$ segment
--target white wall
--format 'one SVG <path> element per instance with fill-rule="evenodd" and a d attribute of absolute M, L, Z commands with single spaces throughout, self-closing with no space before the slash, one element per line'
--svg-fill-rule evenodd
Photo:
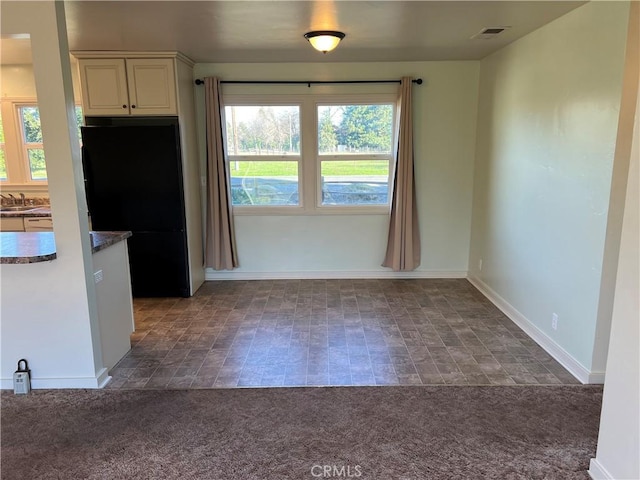
<path fill-rule="evenodd" d="M 478 125 L 470 264 L 470 276 L 482 290 L 520 321 L 536 339 L 544 344 L 584 381 L 601 381 L 605 365 L 593 362 L 595 344 L 607 341 L 608 328 L 596 339 L 601 280 L 620 99 L 629 4 L 624 2 L 590 2 L 481 61 Z M 554 311 L 559 318 L 557 331 L 550 327 Z"/>
<path fill-rule="evenodd" d="M 80 151 L 77 134 L 63 2 L 1 2 L 1 30 L 3 34 L 31 34 L 34 73 L 42 124 L 44 147 L 47 153 L 49 187 L 58 259 L 51 262 L 34 265 L 3 265 L 0 277 L 1 287 L 0 323 L 1 343 L 1 388 L 10 388 L 14 366 L 19 358 L 26 357 L 30 362 L 36 387 L 96 387 L 106 379 L 106 371 L 103 367 L 97 314 L 89 232 Z"/>
<path fill-rule="evenodd" d="M 53 261 L 30 264 L 5 264 L 0 266 L 0 331 L 1 335 L 0 378 L 0 389 L 12 389 L 12 375 L 20 358 L 26 358 L 32 371 L 32 388 L 97 388 L 107 380 L 107 371 L 102 369 L 102 357 L 98 368 L 95 364 L 86 293 L 80 295 L 82 288 L 76 276 L 75 267 L 68 257 L 63 256 Z"/>
<path fill-rule="evenodd" d="M 36 99 L 37 97 L 34 74 L 32 65 L 0 65 L 0 77 L 2 81 L 0 85 L 0 95 L 4 98 L 23 98 Z M 72 79 L 75 102 L 80 104 L 81 98 L 79 76 L 77 68 L 77 61 L 71 56 L 71 67 Z"/>
<path fill-rule="evenodd" d="M 591 461 L 590 475 L 595 479 L 627 479 L 634 480 L 640 478 L 640 311 L 639 307 L 640 291 L 639 281 L 640 277 L 640 113 L 640 4 L 636 2 L 632 6 L 627 47 L 627 59 L 620 127 L 618 150 L 622 151 L 630 161 L 622 230 L 615 294 L 607 370 L 596 458 Z"/>
<path fill-rule="evenodd" d="M 640 261 L 638 247 L 640 243 L 639 226 L 639 189 L 640 170 L 637 162 L 640 157 L 640 123 L 636 112 L 636 121 L 634 143 L 627 195 L 618 273 L 605 388 L 596 460 L 592 462 L 590 472 L 594 478 L 623 479 L 634 480 L 640 478 L 640 342 L 640 313 L 638 303 L 640 292 L 638 281 L 640 273 L 639 266 Z M 640 113 L 640 103 L 636 111 Z"/>
<path fill-rule="evenodd" d="M 469 247 L 478 80 L 478 62 L 427 62 L 397 63 L 246 64 L 197 64 L 194 71 L 197 77 L 218 76 L 225 80 L 284 80 L 397 79 L 406 75 L 423 78 L 425 84 L 414 87 L 414 111 L 415 167 L 422 248 L 422 260 L 419 269 L 404 275 L 413 276 L 466 276 Z M 380 266 L 385 253 L 388 222 L 388 215 L 235 216 L 235 223 L 240 267 L 232 272 L 207 272 L 208 279 L 227 278 L 359 277 L 402 276 Z M 314 86 L 311 90 L 332 93 L 375 91 L 395 91 L 395 87 Z M 202 158 L 204 163 L 204 94 L 201 87 L 197 87 L 197 116 Z M 308 91 L 308 86 L 277 87 L 279 92 L 298 93 Z M 224 86 L 226 92 L 233 91 L 234 86 Z"/>
<path fill-rule="evenodd" d="M 190 292 L 193 296 L 205 280 L 203 245 L 203 231 L 202 224 L 203 212 L 199 186 L 201 182 L 200 177 L 200 166 L 197 133 L 197 127 L 195 123 L 195 112 L 193 74 L 192 65 L 176 59 L 177 75 L 178 103 L 181 126 L 180 124 L 181 145 L 183 154 L 183 176 L 185 188 L 185 209 L 188 244 L 190 287 Z"/>

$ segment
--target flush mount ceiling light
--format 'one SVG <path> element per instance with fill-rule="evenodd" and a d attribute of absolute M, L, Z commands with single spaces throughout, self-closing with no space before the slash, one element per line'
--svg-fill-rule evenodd
<path fill-rule="evenodd" d="M 336 48 L 345 35 L 344 33 L 337 31 L 312 31 L 304 34 L 304 36 L 316 50 L 326 53 Z"/>

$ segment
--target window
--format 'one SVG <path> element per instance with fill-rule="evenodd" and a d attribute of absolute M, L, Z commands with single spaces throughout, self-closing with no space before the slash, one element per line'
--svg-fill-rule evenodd
<path fill-rule="evenodd" d="M 230 177 L 232 200 L 235 214 L 250 213 L 388 213 L 390 174 L 393 157 L 395 105 L 395 95 L 380 94 L 363 97 L 327 95 L 273 96 L 225 95 L 225 149 Z"/>
<path fill-rule="evenodd" d="M 318 139 L 318 156 L 320 168 L 320 204 L 324 206 L 331 205 L 388 205 L 389 174 L 392 157 L 393 119 L 393 104 L 360 104 L 358 105 L 321 105 L 317 107 Z"/>
<path fill-rule="evenodd" d="M 233 205 L 294 206 L 299 204 L 300 122 L 300 107 L 296 105 L 264 105 L 260 106 L 225 106 L 227 157 L 229 167 Z"/>
<path fill-rule="evenodd" d="M 42 143 L 42 134 L 39 111 L 37 106 L 20 106 L 18 109 L 22 135 L 22 143 L 26 160 L 27 160 L 28 172 L 31 180 L 41 181 L 47 179 L 46 167 L 43 144 Z"/>
<path fill-rule="evenodd" d="M 0 118 L 0 180 L 6 184 L 25 185 L 41 185 L 47 183 L 47 176 L 45 156 L 39 110 L 37 105 L 34 101 L 16 100 L 6 100 L 2 100 L 2 114 Z M 80 139 L 80 132 L 79 128 L 82 124 L 83 116 L 81 106 L 76 106 L 76 119 L 78 123 L 78 135 Z"/>

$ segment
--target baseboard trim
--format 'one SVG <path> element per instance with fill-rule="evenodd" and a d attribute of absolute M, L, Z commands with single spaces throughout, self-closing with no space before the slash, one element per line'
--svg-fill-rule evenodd
<path fill-rule="evenodd" d="M 590 467 L 588 473 L 593 480 L 614 480 L 614 478 L 601 464 L 595 457 L 590 460 Z"/>
<path fill-rule="evenodd" d="M 108 383 L 111 379 L 111 376 L 109 376 L 107 368 L 102 368 L 98 373 L 96 376 L 97 384 L 97 388 L 104 388 Z"/>
<path fill-rule="evenodd" d="M 467 278 L 468 271 L 420 271 L 398 272 L 383 270 L 351 271 L 303 271 L 281 272 L 255 272 L 233 271 L 215 271 L 211 269 L 207 269 L 205 275 L 206 281 L 221 280 L 254 280 L 307 279 L 403 279 L 444 278 Z"/>
<path fill-rule="evenodd" d="M 90 389 L 98 389 L 102 388 L 108 383 L 111 378 L 108 374 L 108 370 L 104 368 L 97 373 L 95 377 L 80 377 L 58 378 L 35 378 L 31 379 L 31 388 L 35 390 L 38 389 L 79 389 L 83 388 Z M 0 381 L 0 389 L 13 390 L 13 378 L 2 378 Z"/>
<path fill-rule="evenodd" d="M 469 276 L 468 280 L 499 309 L 544 349 L 548 353 L 553 357 L 565 368 L 583 384 L 599 384 L 604 383 L 604 372 L 592 372 L 585 367 L 562 347 L 540 329 L 484 282 L 478 278 L 473 276 Z"/>
<path fill-rule="evenodd" d="M 603 371 L 591 371 L 589 374 L 587 383 L 592 384 L 604 384 L 605 382 L 605 372 Z"/>

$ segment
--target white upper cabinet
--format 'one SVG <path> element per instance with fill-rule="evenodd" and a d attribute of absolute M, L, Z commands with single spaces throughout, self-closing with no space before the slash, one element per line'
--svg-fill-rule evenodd
<path fill-rule="evenodd" d="M 132 59 L 126 61 L 128 85 L 129 89 L 129 98 L 131 105 L 131 114 L 146 115 L 154 114 L 161 115 L 177 114 L 176 101 L 176 89 L 173 59 Z"/>
<path fill-rule="evenodd" d="M 83 111 L 85 115 L 129 115 L 129 103 L 125 63 L 125 59 L 89 59 L 87 60 L 79 60 L 83 98 Z"/>
<path fill-rule="evenodd" d="M 79 62 L 83 96 L 83 115 L 177 115 L 176 89 L 174 60 L 170 58 L 155 58 L 147 59 L 141 58 L 123 59 L 99 58 L 101 59 L 81 58 Z"/>

